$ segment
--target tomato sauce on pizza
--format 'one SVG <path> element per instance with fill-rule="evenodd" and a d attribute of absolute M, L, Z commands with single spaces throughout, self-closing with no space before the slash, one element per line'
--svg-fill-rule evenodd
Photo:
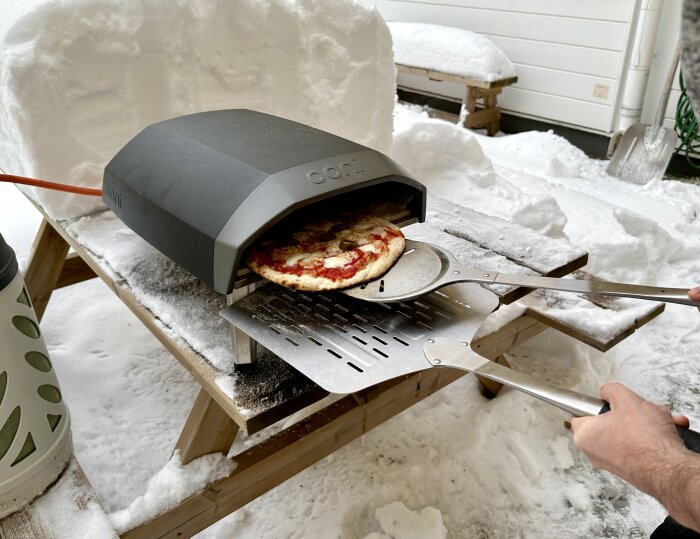
<path fill-rule="evenodd" d="M 389 269 L 403 252 L 405 244 L 403 234 L 399 228 L 391 222 L 376 216 L 354 216 L 342 215 L 334 218 L 322 218 L 301 224 L 286 232 L 274 231 L 257 242 L 248 252 L 245 262 L 252 270 L 271 281 L 290 288 L 309 291 L 319 291 L 345 288 L 378 278 Z"/>

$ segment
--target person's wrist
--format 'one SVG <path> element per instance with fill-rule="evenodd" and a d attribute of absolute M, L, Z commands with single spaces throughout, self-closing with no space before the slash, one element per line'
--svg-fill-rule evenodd
<path fill-rule="evenodd" d="M 696 494 L 699 489 L 698 482 L 700 482 L 700 460 L 697 455 L 683 447 L 679 455 L 670 456 L 661 463 L 659 482 L 650 494 L 662 503 L 672 517 L 684 526 L 693 528 L 697 526 L 697 519 L 692 516 L 697 514 L 697 508 Z"/>
<path fill-rule="evenodd" d="M 643 491 L 651 495 L 666 505 L 670 503 L 674 493 L 687 482 L 690 468 L 700 470 L 697 460 L 697 456 L 685 448 L 682 443 L 676 444 L 666 444 L 657 451 L 639 456 L 638 464 L 633 468 L 637 471 L 636 477 L 630 478 L 630 482 Z"/>

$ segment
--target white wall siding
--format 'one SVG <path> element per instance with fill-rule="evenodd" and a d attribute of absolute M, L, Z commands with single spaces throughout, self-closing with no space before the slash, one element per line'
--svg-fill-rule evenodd
<path fill-rule="evenodd" d="M 516 38 L 499 36 L 490 36 L 491 40 L 500 47 L 512 62 L 519 66 L 543 67 L 566 72 L 571 72 L 603 77 L 610 79 L 616 78 L 620 70 L 620 62 L 621 56 L 619 51 L 592 48 Z"/>
<path fill-rule="evenodd" d="M 517 84 L 505 90 L 499 102 L 504 111 L 606 133 L 612 129 L 618 100 L 619 82 L 625 61 L 631 26 L 629 22 L 636 9 L 637 0 L 522 0 L 515 2 L 511 0 L 379 0 L 375 2 L 363 0 L 367 4 L 376 4 L 385 19 L 439 24 L 460 27 L 480 33 L 493 40 L 515 64 L 519 79 Z M 400 74 L 399 85 L 459 99 L 463 98 L 463 88 Z"/>
<path fill-rule="evenodd" d="M 573 18 L 596 19 L 626 22 L 628 17 L 628 2 L 624 0 L 588 0 L 584 1 L 578 0 L 411 0 L 415 3 L 431 4 L 440 6 L 447 5 L 476 8 L 495 11 L 503 11 L 515 13 L 538 14 Z"/>

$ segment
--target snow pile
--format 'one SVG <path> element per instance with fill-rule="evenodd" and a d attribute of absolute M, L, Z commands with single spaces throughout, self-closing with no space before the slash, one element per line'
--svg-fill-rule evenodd
<path fill-rule="evenodd" d="M 497 138 L 485 137 L 479 137 L 479 142 L 492 160 L 502 162 L 505 158 L 517 162 L 520 171 L 538 174 L 544 173 L 548 176 L 575 178 L 590 161 L 583 151 L 574 146 L 562 137 L 555 135 L 552 131 L 542 132 L 531 131 Z"/>
<path fill-rule="evenodd" d="M 448 530 L 444 525 L 441 512 L 433 507 L 426 507 L 420 511 L 411 511 L 400 500 L 376 509 L 375 516 L 381 526 L 384 533 L 373 532 L 365 537 L 365 539 L 446 539 Z"/>
<path fill-rule="evenodd" d="M 172 457 L 159 472 L 148 481 L 145 493 L 137 498 L 125 509 L 109 515 L 110 520 L 115 529 L 121 534 L 153 518 L 165 510 L 174 507 L 181 501 L 197 492 L 203 490 L 210 482 L 229 476 L 237 465 L 220 453 L 205 455 L 183 466 L 180 461 L 179 452 L 176 450 Z"/>
<path fill-rule="evenodd" d="M 515 68 L 503 52 L 486 37 L 464 29 L 430 24 L 407 22 L 388 22 L 393 40 L 395 63 L 468 77 L 489 82 L 515 76 Z"/>
<path fill-rule="evenodd" d="M 554 199 L 546 194 L 528 195 L 496 172 L 481 148 L 477 139 L 472 133 L 460 127 L 441 120 L 428 118 L 426 114 L 417 114 L 414 108 L 400 108 L 396 112 L 394 139 L 391 155 L 428 188 L 429 193 L 484 213 L 512 221 L 552 237 L 560 237 L 566 222 L 566 218 Z"/>
<path fill-rule="evenodd" d="M 478 141 L 499 175 L 522 187 L 526 195 L 552 197 L 566 215 L 565 234 L 572 243 L 589 252 L 587 271 L 607 279 L 650 284 L 664 279 L 662 272 L 666 264 L 675 264 L 685 258 L 697 256 L 695 250 L 685 248 L 677 233 L 692 225 L 700 211 L 691 185 L 656 180 L 636 189 L 604 172 L 606 162 L 589 159 L 583 152 L 564 139 L 551 133 L 528 132 L 506 137 L 492 138 L 477 136 Z"/>
<path fill-rule="evenodd" d="M 395 82 L 390 33 L 377 11 L 348 0 L 275 0 L 252 2 L 245 0 L 210 0 L 194 2 L 164 2 L 157 0 L 70 0 L 54 2 L 28 2 L 24 15 L 7 31 L 0 55 L 0 166 L 8 172 L 97 187 L 101 185 L 103 167 L 124 144 L 149 124 L 182 114 L 225 108 L 249 108 L 297 120 L 386 152 L 390 144 Z M 37 191 L 38 198 L 57 219 L 83 215 L 97 206 L 98 199 Z"/>

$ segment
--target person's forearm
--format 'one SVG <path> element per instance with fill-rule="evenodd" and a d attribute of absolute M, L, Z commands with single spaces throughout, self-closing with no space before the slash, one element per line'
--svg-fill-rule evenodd
<path fill-rule="evenodd" d="M 636 486 L 654 497 L 662 503 L 672 517 L 681 524 L 696 531 L 700 531 L 700 459 L 697 454 L 685 450 L 650 464 L 648 471 Z"/>

